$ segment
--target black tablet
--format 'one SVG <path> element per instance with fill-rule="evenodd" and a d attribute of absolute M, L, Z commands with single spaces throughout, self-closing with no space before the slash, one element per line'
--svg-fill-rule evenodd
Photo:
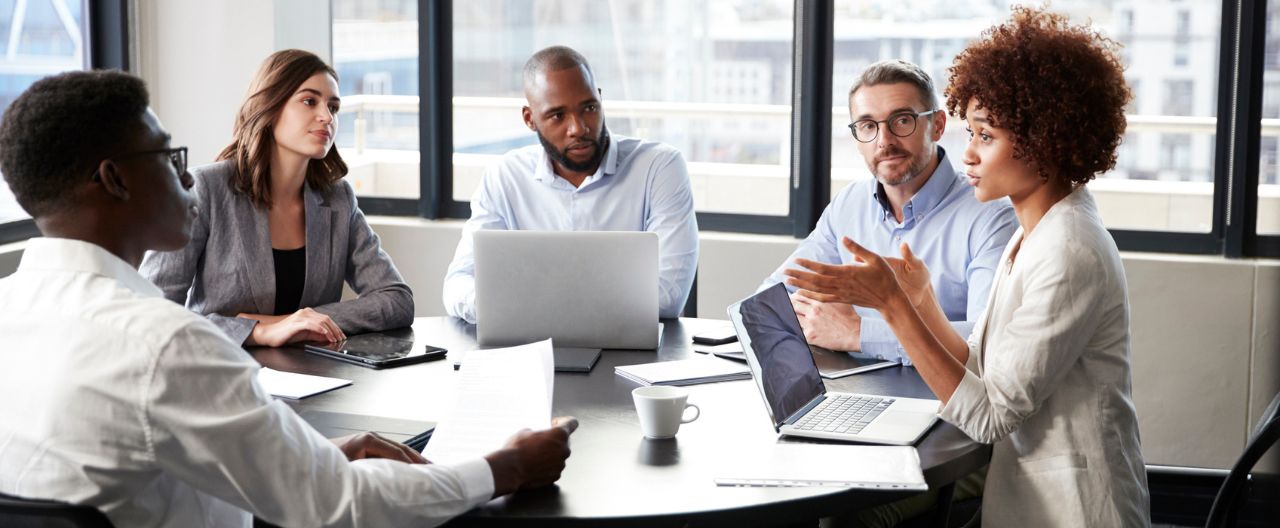
<path fill-rule="evenodd" d="M 447 353 L 446 349 L 429 345 L 416 345 L 412 333 L 403 330 L 392 332 L 378 332 L 349 336 L 346 340 L 332 343 L 308 343 L 304 345 L 305 351 L 370 368 L 381 369 L 445 358 Z"/>

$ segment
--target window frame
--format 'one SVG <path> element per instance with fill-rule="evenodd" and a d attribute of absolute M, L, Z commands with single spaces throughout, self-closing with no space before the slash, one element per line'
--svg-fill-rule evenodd
<path fill-rule="evenodd" d="M 1214 157 L 1214 199 L 1212 227 L 1209 233 L 1195 233 L 1110 229 L 1120 249 L 1126 251 L 1219 255 L 1229 258 L 1280 257 L 1280 235 L 1257 234 L 1258 199 L 1267 0 L 1222 0 L 1218 82 L 1218 118 Z M 702 230 L 765 234 L 788 234 L 801 239 L 811 231 L 830 199 L 830 114 L 818 101 L 830 101 L 833 49 L 834 0 L 795 0 L 793 55 L 792 153 L 789 215 L 778 216 L 700 212 L 696 214 Z M 452 198 L 452 1 L 418 0 L 419 40 L 420 189 L 419 198 L 361 197 L 361 205 L 366 214 L 419 217 L 429 219 L 467 219 L 470 215 L 470 203 Z M 129 69 L 128 0 L 86 1 L 90 68 Z M 0 245 L 40 236 L 32 219 L 0 223 Z"/>
<path fill-rule="evenodd" d="M 1214 188 L 1212 229 L 1207 233 L 1198 233 L 1109 229 L 1121 251 L 1220 255 L 1227 257 L 1280 257 L 1280 236 L 1259 236 L 1256 232 L 1263 60 L 1265 56 L 1265 0 L 1222 0 L 1218 77 L 1217 126 L 1214 157 Z M 807 237 L 830 200 L 830 112 L 819 101 L 830 101 L 833 54 L 834 0 L 795 0 L 794 14 L 791 178 L 788 216 L 775 216 L 697 212 L 701 230 L 764 234 L 789 234 L 797 238 Z M 421 196 L 418 200 L 370 197 L 360 200 L 369 214 L 415 215 L 430 219 L 467 219 L 470 215 L 469 203 L 452 198 L 452 1 L 419 0 L 420 98 Z"/>
<path fill-rule="evenodd" d="M 129 63 L 128 0 L 94 0 L 84 2 L 87 33 L 85 41 L 88 45 L 87 53 L 90 60 L 90 69 L 115 69 L 128 71 Z M 0 245 L 18 242 L 41 236 L 40 232 L 31 218 L 0 223 Z"/>

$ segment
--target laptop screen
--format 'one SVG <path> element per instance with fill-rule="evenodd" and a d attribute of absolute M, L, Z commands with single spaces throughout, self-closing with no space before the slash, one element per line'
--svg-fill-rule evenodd
<path fill-rule="evenodd" d="M 740 302 L 737 312 L 748 338 L 742 340 L 744 352 L 753 358 L 758 369 L 757 378 L 776 426 L 780 426 L 786 419 L 804 407 L 815 398 L 825 394 L 825 388 L 785 287 L 780 283 Z"/>

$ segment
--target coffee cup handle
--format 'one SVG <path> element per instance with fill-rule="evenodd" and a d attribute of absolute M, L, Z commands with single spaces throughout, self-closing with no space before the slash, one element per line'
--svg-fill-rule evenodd
<path fill-rule="evenodd" d="M 695 411 L 694 417 L 687 419 L 683 419 L 683 412 L 682 417 L 681 424 L 686 424 L 697 420 L 700 415 L 700 408 L 696 404 L 688 403 L 685 408 L 685 414 L 689 408 L 693 408 Z"/>

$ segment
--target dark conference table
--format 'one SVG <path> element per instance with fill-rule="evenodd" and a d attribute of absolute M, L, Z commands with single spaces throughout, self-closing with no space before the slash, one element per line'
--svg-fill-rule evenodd
<path fill-rule="evenodd" d="M 572 454 L 560 481 L 553 487 L 525 491 L 494 500 L 453 521 L 450 526 L 532 525 L 657 526 L 794 523 L 896 500 L 913 492 L 831 488 L 758 488 L 716 487 L 713 479 L 724 476 L 724 468 L 751 464 L 751 459 L 780 442 L 815 442 L 810 440 L 782 439 L 775 433 L 755 383 L 745 380 L 690 386 L 690 402 L 700 406 L 701 416 L 694 422 L 682 426 L 675 440 L 647 440 L 641 434 L 630 392 L 639 385 L 613 373 L 616 366 L 701 356 L 692 350 L 691 336 L 708 327 L 728 325 L 726 320 L 682 319 L 665 321 L 662 347 L 657 351 L 605 350 L 591 373 L 557 373 L 554 382 L 554 415 L 575 415 L 581 424 L 571 439 Z M 324 358 L 297 349 L 250 348 L 250 352 L 261 365 L 284 371 L 352 379 L 353 385 L 289 403 L 296 411 L 322 411 L 437 422 L 460 374 L 451 368 L 456 355 L 476 348 L 475 327 L 450 317 L 417 318 L 413 326 L 416 341 L 449 348 L 450 359 L 377 371 Z M 988 463 L 991 447 L 974 442 L 952 425 L 939 421 L 917 445 L 924 476 L 931 489 L 941 488 Z M 913 368 L 894 367 L 825 382 L 829 390 L 909 397 L 933 397 Z"/>

